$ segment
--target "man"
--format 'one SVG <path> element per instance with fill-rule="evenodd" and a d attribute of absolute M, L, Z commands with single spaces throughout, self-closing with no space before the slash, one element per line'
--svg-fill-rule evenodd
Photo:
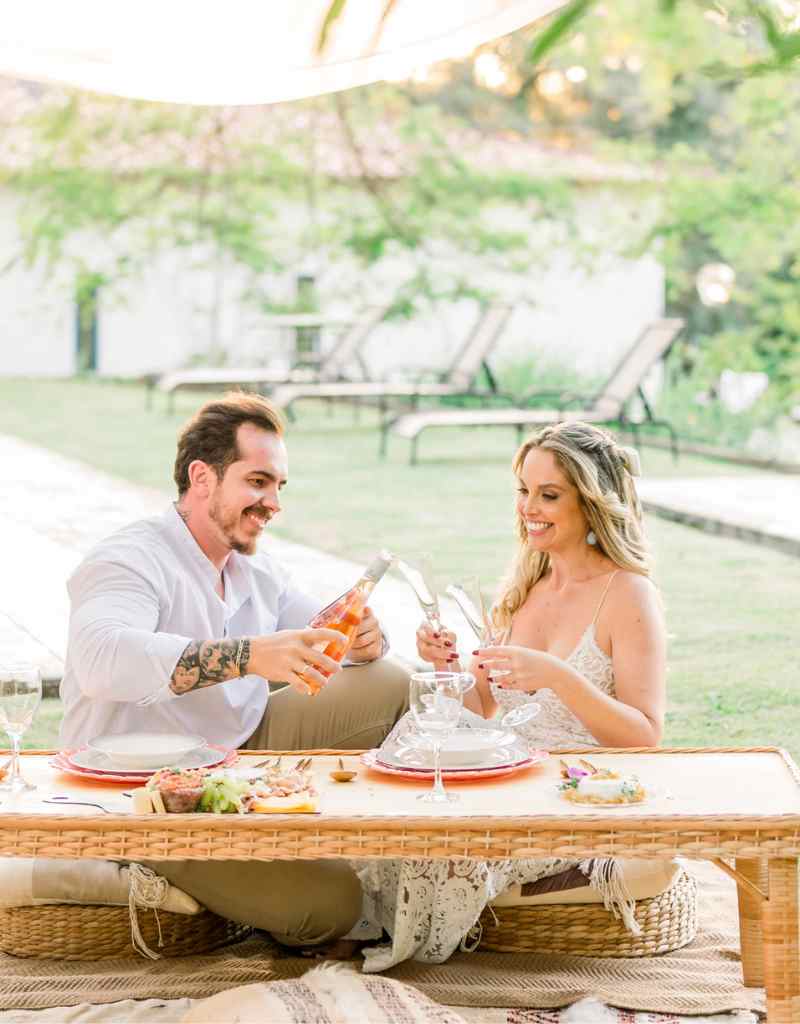
<path fill-rule="evenodd" d="M 101 734 L 144 730 L 189 732 L 226 747 L 281 749 L 378 746 L 407 706 L 408 677 L 398 665 L 381 658 L 386 644 L 377 619 L 366 609 L 344 668 L 314 647 L 338 637 L 333 631 L 306 627 L 323 603 L 294 588 L 279 564 L 255 548 L 263 529 L 281 509 L 280 494 L 289 474 L 281 415 L 268 401 L 255 395 L 233 394 L 202 407 L 179 436 L 174 475 L 179 498 L 162 517 L 135 522 L 96 546 L 68 581 L 71 606 L 68 648 L 61 694 L 65 710 L 60 739 L 64 747 L 78 746 Z M 349 932 L 361 909 L 360 889 L 354 873 L 341 861 L 213 862 L 159 862 L 157 870 L 217 913 L 270 931 L 287 944 L 313 946 Z M 300 675 L 314 678 L 324 689 L 311 698 Z M 290 683 L 270 697 L 266 680 Z"/>

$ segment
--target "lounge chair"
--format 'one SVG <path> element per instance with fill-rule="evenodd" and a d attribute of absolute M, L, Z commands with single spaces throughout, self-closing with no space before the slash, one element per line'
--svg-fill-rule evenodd
<path fill-rule="evenodd" d="M 593 396 L 554 392 L 535 392 L 523 397 L 516 407 L 497 409 L 453 409 L 410 412 L 384 421 L 381 428 L 380 456 L 385 457 L 390 433 L 411 441 L 410 462 L 416 465 L 418 440 L 422 432 L 433 427 L 509 426 L 515 428 L 519 441 L 524 429 L 562 421 L 577 420 L 605 424 L 617 424 L 631 429 L 638 438 L 639 423 L 628 419 L 626 407 L 631 398 L 638 392 L 649 425 L 666 429 L 670 437 L 673 457 L 677 458 L 677 435 L 668 421 L 656 419 L 642 388 L 643 379 L 654 364 L 665 356 L 683 328 L 685 321 L 675 318 L 657 320 L 646 327 L 617 364 L 601 390 Z M 552 408 L 534 407 L 544 399 L 549 399 Z"/>
<path fill-rule="evenodd" d="M 289 384 L 274 389 L 271 398 L 291 416 L 291 408 L 294 402 L 305 399 L 352 401 L 373 400 L 384 414 L 388 403 L 392 399 L 408 400 L 415 408 L 421 398 L 436 398 L 457 395 L 470 395 L 485 394 L 474 389 L 474 382 L 482 366 L 488 378 L 491 394 L 498 395 L 496 382 L 488 363 L 489 353 L 505 327 L 513 310 L 512 306 L 495 302 L 483 308 L 464 343 L 459 348 L 447 368 L 438 375 L 438 379 L 428 383 L 421 381 L 340 382 L 308 384 Z"/>
<path fill-rule="evenodd" d="M 305 381 L 311 384 L 318 381 L 336 381 L 346 377 L 352 364 L 357 364 L 363 377 L 367 379 L 369 375 L 360 350 L 369 334 L 385 315 L 389 306 L 368 307 L 363 314 L 344 329 L 330 350 L 319 357 L 317 366 L 299 366 L 287 371 L 266 367 L 199 367 L 173 371 L 156 378 L 147 378 L 148 385 L 168 395 L 168 412 L 173 410 L 175 393 L 179 388 L 226 386 L 249 386 L 261 391 L 269 391 L 279 385 L 295 381 Z"/>

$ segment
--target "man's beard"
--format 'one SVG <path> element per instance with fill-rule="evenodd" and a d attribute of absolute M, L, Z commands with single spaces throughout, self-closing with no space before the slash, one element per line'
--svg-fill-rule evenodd
<path fill-rule="evenodd" d="M 236 535 L 236 530 L 240 523 L 241 514 L 233 511 L 227 511 L 220 501 L 219 496 L 215 496 L 209 508 L 209 518 L 217 527 L 228 546 L 235 552 L 245 555 L 254 555 L 257 549 L 257 536 L 250 541 L 240 540 Z"/>

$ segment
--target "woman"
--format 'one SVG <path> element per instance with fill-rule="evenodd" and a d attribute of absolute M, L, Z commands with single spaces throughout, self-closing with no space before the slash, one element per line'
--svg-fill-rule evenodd
<path fill-rule="evenodd" d="M 658 593 L 649 578 L 650 564 L 633 477 L 639 473 L 636 451 L 618 445 L 609 433 L 584 423 L 575 422 L 546 427 L 520 448 L 512 462 L 517 484 L 516 508 L 519 549 L 492 613 L 494 624 L 508 634 L 505 645 L 479 648 L 474 654 L 475 687 L 463 698 L 466 708 L 486 719 L 532 700 L 540 706 L 539 715 L 518 730 L 532 746 L 553 748 L 590 745 L 621 747 L 657 746 L 661 740 L 665 701 L 665 631 Z M 576 867 L 633 928 L 632 907 L 612 859 L 576 863 L 555 859 L 490 863 L 417 861 L 372 862 L 362 874 L 363 887 L 376 906 L 376 916 L 393 937 L 393 946 L 365 952 L 368 970 L 381 970 L 409 956 L 440 963 L 456 948 L 477 919 L 486 902 L 512 884 L 547 879 L 574 879 Z M 454 634 L 421 626 L 416 636 L 419 655 L 439 669 L 458 666 Z M 489 681 L 491 669 L 509 671 L 500 686 Z"/>

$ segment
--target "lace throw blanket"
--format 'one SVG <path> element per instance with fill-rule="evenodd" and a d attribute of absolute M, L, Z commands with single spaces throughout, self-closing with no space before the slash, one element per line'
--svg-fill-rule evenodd
<path fill-rule="evenodd" d="M 361 881 L 364 897 L 362 918 L 348 936 L 360 939 L 379 939 L 385 929 L 393 941 L 364 949 L 365 972 L 382 971 L 409 958 L 428 963 L 443 963 L 456 949 L 473 950 L 481 939 L 476 924 L 486 904 L 512 885 L 533 882 L 575 866 L 576 861 L 560 858 L 492 861 L 468 860 L 383 860 L 351 862 Z M 538 716 L 516 731 L 533 747 L 549 748 L 573 745 L 596 745 L 596 741 L 549 689 L 531 695 L 494 689 L 502 713 L 529 700 L 542 705 Z M 605 907 L 622 918 L 627 928 L 637 934 L 639 930 L 634 918 L 634 904 L 613 858 L 586 860 L 577 864 L 591 885 L 602 895 Z M 593 626 L 589 626 L 568 661 L 603 691 L 614 696 L 613 673 L 610 659 L 596 644 Z M 488 728 L 497 725 L 464 709 L 459 727 Z M 398 722 L 385 742 L 391 744 L 414 727 L 409 714 Z"/>

